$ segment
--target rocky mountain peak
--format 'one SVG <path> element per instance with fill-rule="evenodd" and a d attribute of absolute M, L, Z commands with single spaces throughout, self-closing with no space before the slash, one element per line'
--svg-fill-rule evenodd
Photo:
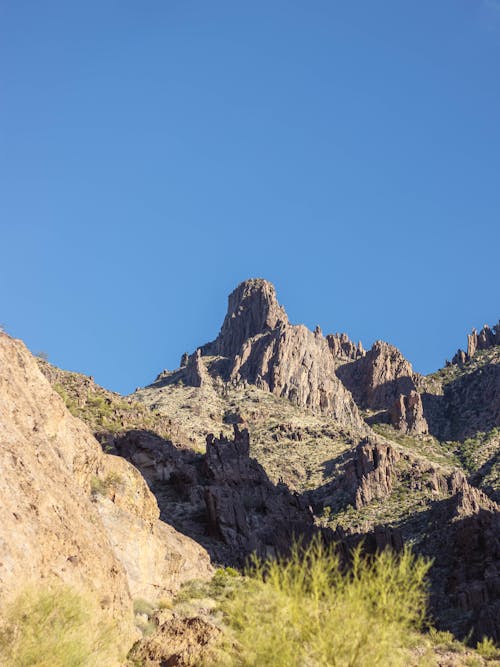
<path fill-rule="evenodd" d="M 457 352 L 454 356 L 451 363 L 461 365 L 472 359 L 478 350 L 485 350 L 500 344 L 500 321 L 491 328 L 486 323 L 479 333 L 474 327 L 471 333 L 467 335 L 467 353 L 460 349 Z"/>
<path fill-rule="evenodd" d="M 233 357 L 239 352 L 244 341 L 257 335 L 274 329 L 280 324 L 288 324 L 288 318 L 285 311 L 279 304 L 277 300 L 275 287 L 268 281 L 258 278 L 253 278 L 243 282 L 228 296 L 228 309 L 218 337 L 214 342 L 207 345 L 203 350 L 203 354 L 214 354 L 227 357 Z"/>

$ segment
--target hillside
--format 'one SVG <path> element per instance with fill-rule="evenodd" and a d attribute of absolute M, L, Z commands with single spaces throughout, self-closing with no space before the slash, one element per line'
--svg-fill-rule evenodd
<path fill-rule="evenodd" d="M 367 351 L 343 334 L 324 334 L 291 324 L 270 283 L 254 278 L 240 285 L 229 297 L 227 313 L 217 339 L 182 357 L 179 369 L 162 371 L 153 382 L 125 399 L 98 387 L 89 379 L 55 369 L 40 360 L 42 369 L 74 413 L 85 419 L 107 450 L 124 456 L 141 470 L 157 499 L 163 519 L 201 543 L 217 562 L 238 566 L 255 547 L 265 553 L 284 546 L 288 538 L 278 528 L 284 522 L 299 522 L 307 533 L 313 524 L 331 533 L 333 539 L 396 546 L 407 542 L 439 564 L 430 572 L 433 583 L 433 612 L 440 625 L 462 637 L 471 630 L 478 638 L 484 630 L 498 640 L 498 594 L 492 583 L 499 576 L 498 525 L 498 409 L 498 346 L 494 337 L 480 336 L 472 355 L 456 355 L 455 361 L 431 376 L 421 377 L 394 346 L 379 340 Z M 219 468 L 209 466 L 205 453 L 207 439 L 213 432 L 221 435 L 215 443 L 222 456 L 239 442 L 240 432 L 248 432 L 243 450 L 237 444 L 232 459 Z M 471 558 L 470 539 L 492 545 L 474 556 L 474 568 L 457 569 L 455 563 Z M 442 545 L 442 535 L 447 535 L 448 547 Z M 249 455 L 263 467 L 256 469 Z M 286 501 L 286 488 L 294 494 Z"/>

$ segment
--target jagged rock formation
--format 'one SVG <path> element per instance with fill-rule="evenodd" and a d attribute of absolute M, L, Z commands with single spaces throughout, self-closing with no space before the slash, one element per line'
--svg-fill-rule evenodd
<path fill-rule="evenodd" d="M 469 362 L 466 367 L 467 372 L 461 374 L 445 383 L 438 395 L 427 393 L 422 395 L 425 416 L 429 425 L 429 431 L 441 440 L 452 440 L 461 441 L 500 426 L 500 364 L 493 357 L 490 362 L 474 367 L 469 367 L 473 362 Z"/>
<path fill-rule="evenodd" d="M 433 584 L 433 595 L 432 600 L 434 612 L 443 627 L 462 637 L 472 630 L 472 640 L 478 641 L 487 636 L 500 643 L 500 506 L 492 502 L 480 491 L 464 482 L 451 498 L 435 504 L 429 513 L 426 533 L 418 547 L 421 552 L 434 558 L 435 562 L 430 574 Z"/>
<path fill-rule="evenodd" d="M 335 375 L 335 364 L 326 339 L 319 333 L 313 333 L 304 326 L 282 325 L 272 331 L 246 340 L 241 349 L 240 353 L 236 355 L 230 377 L 233 381 L 250 383 L 289 400 L 296 405 L 320 411 L 330 415 L 342 424 L 361 427 L 362 422 L 354 401 Z"/>
<path fill-rule="evenodd" d="M 209 576 L 211 571 L 207 554 L 201 547 L 158 520 L 158 507 L 140 474 L 123 459 L 105 455 L 85 424 L 71 415 L 61 399 L 41 373 L 35 360 L 22 343 L 0 333 L 0 468 L 3 501 L 0 514 L 0 596 L 3 601 L 25 584 L 56 579 L 91 592 L 121 625 L 125 644 L 131 645 L 135 637 L 132 621 L 132 596 L 143 596 L 155 599 L 175 590 L 184 579 L 197 575 Z"/>
<path fill-rule="evenodd" d="M 186 364 L 185 365 L 185 372 L 184 376 L 186 384 L 195 387 L 200 387 L 209 381 L 209 375 L 205 366 L 201 358 L 201 349 L 197 349 L 195 353 L 189 356 Z"/>
<path fill-rule="evenodd" d="M 341 366 L 337 370 L 337 375 L 352 394 L 357 404 L 363 408 L 389 410 L 401 394 L 407 394 L 416 389 L 413 370 L 411 365 L 396 347 L 382 341 L 377 341 L 367 353 L 355 361 Z"/>
<path fill-rule="evenodd" d="M 391 493 L 396 473 L 396 464 L 401 456 L 392 446 L 367 442 L 357 447 L 352 459 L 346 465 L 344 473 L 343 484 L 354 499 L 355 508 L 360 508 L 368 504 L 374 499 L 386 498 Z"/>
<path fill-rule="evenodd" d="M 297 494 L 292 494 L 284 484 L 273 485 L 259 462 L 250 457 L 248 431 L 233 424 L 234 438 L 208 436 L 206 455 L 180 450 L 153 434 L 137 431 L 123 435 L 115 441 L 116 451 L 135 464 L 148 480 L 158 499 L 163 516 L 168 517 L 182 532 L 189 534 L 206 547 L 216 561 L 236 565 L 243 564 L 247 556 L 254 551 L 263 554 L 283 551 L 290 545 L 293 535 L 307 535 L 313 528 L 314 523 L 310 511 Z"/>
<path fill-rule="evenodd" d="M 353 399 L 336 376 L 337 352 L 340 358 L 357 358 L 364 353 L 361 345 L 355 347 L 344 334 L 324 338 L 319 327 L 314 333 L 302 325 L 291 325 L 284 310 L 278 303 L 273 284 L 261 279 L 250 279 L 241 284 L 230 294 L 228 309 L 220 332 L 216 340 L 203 346 L 193 355 L 182 358 L 181 368 L 173 372 L 164 371 L 156 379 L 154 385 L 159 389 L 167 385 L 181 384 L 211 390 L 227 383 L 234 386 L 250 384 L 290 401 L 295 405 L 332 416 L 342 425 L 363 429 L 363 423 Z"/>
<path fill-rule="evenodd" d="M 233 357 L 238 354 L 244 342 L 248 339 L 260 334 L 276 329 L 280 324 L 288 325 L 288 318 L 284 310 L 278 303 L 274 286 L 268 281 L 261 279 L 250 279 L 240 284 L 228 297 L 228 309 L 220 332 L 215 341 L 206 345 L 202 348 L 203 355 L 216 355 L 226 357 Z"/>
<path fill-rule="evenodd" d="M 336 511 L 348 505 L 361 509 L 376 500 L 388 499 L 396 487 L 404 486 L 407 494 L 413 492 L 422 493 L 430 499 L 445 497 L 455 493 L 462 488 L 466 481 L 465 475 L 459 470 L 441 466 L 385 441 L 370 437 L 342 456 L 338 463 L 337 473 L 332 481 L 306 495 L 310 498 L 311 504 L 317 508 L 328 506 Z"/>
<path fill-rule="evenodd" d="M 419 393 L 412 390 L 408 396 L 400 395 L 396 400 L 390 412 L 390 416 L 391 424 L 398 430 L 408 434 L 420 435 L 428 433 L 429 429 L 427 422 L 424 416 L 424 411 L 421 397 Z"/>
<path fill-rule="evenodd" d="M 486 324 L 479 333 L 473 327 L 471 334 L 467 334 L 467 353 L 460 349 L 459 349 L 452 360 L 452 364 L 457 364 L 461 365 L 472 359 L 478 350 L 484 350 L 500 344 L 500 320 L 496 325 L 491 328 Z"/>
<path fill-rule="evenodd" d="M 220 537 L 225 544 L 239 551 L 243 557 L 255 551 L 263 556 L 287 550 L 295 536 L 310 534 L 313 528 L 313 516 L 297 495 L 292 495 L 283 483 L 276 486 L 271 483 L 261 465 L 249 457 L 249 437 L 247 429 L 241 430 L 234 424 L 234 440 L 209 436 L 207 440 L 207 451 L 204 463 L 204 473 L 209 482 L 205 489 L 204 494 L 207 509 L 209 530 Z"/>
<path fill-rule="evenodd" d="M 327 334 L 326 339 L 334 357 L 337 359 L 346 360 L 350 360 L 352 361 L 362 357 L 366 355 L 366 353 L 360 340 L 357 345 L 352 341 L 349 338 L 346 333 L 338 333 L 334 334 Z"/>

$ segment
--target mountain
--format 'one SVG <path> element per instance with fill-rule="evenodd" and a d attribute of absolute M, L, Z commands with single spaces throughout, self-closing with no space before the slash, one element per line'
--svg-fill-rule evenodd
<path fill-rule="evenodd" d="M 291 323 L 270 282 L 251 278 L 229 294 L 227 314 L 215 339 L 182 356 L 178 369 L 162 371 L 151 384 L 124 398 L 97 385 L 90 377 L 64 371 L 31 356 L 21 343 L 2 334 L 2 426 L 7 447 L 2 452 L 10 505 L 3 507 L 5 532 L 0 537 L 0 595 L 14 591 L 21 572 L 79 582 L 96 595 L 98 590 L 111 590 L 108 614 L 123 620 L 128 646 L 133 635 L 132 598 L 158 599 L 175 592 L 185 580 L 198 575 L 210 577 L 211 563 L 240 568 L 252 552 L 268 556 L 286 553 L 296 536 L 306 541 L 318 534 L 326 543 L 336 543 L 347 565 L 352 547 L 361 543 L 368 554 L 389 547 L 400 551 L 405 543 L 436 561 L 431 571 L 431 613 L 438 627 L 478 641 L 484 634 L 500 642 L 500 478 L 498 461 L 500 446 L 500 349 L 497 326 L 469 336 L 468 350 L 434 374 L 421 377 L 395 346 L 379 340 L 368 350 L 344 333 L 327 334 Z M 170 640 L 189 630 L 178 617 L 161 627 Z M 199 621 L 200 643 L 220 631 Z M 79 558 L 70 567 L 62 557 L 72 543 Z M 18 520 L 15 506 L 26 508 Z M 98 577 L 89 576 L 101 562 Z"/>
<path fill-rule="evenodd" d="M 162 372 L 151 385 L 134 393 L 132 398 L 174 419 L 195 434 L 200 451 L 209 432 L 227 432 L 232 423 L 244 424 L 250 432 L 250 450 L 274 482 L 284 481 L 311 506 L 319 523 L 357 535 L 365 535 L 383 525 L 399 531 L 402 540 L 416 544 L 423 553 L 438 554 L 437 540 L 427 537 L 426 521 L 431 517 L 438 535 L 455 525 L 452 513 L 435 509 L 460 505 L 462 514 L 486 540 L 496 542 L 499 483 L 498 456 L 499 347 L 496 342 L 497 328 L 472 340 L 473 356 L 425 378 L 414 372 L 410 362 L 393 345 L 378 340 L 368 352 L 343 334 L 327 334 L 290 323 L 283 307 L 278 303 L 274 287 L 263 279 L 253 279 L 240 284 L 229 296 L 227 314 L 216 339 L 183 358 L 180 369 Z M 469 573 L 459 582 L 451 563 L 445 564 L 434 584 L 453 581 L 454 594 L 437 598 L 435 612 L 444 626 L 464 635 L 475 623 L 481 625 L 479 607 L 494 610 L 499 591 L 490 582 L 499 577 L 499 552 L 495 546 L 488 557 L 477 556 L 473 579 Z M 485 591 L 480 604 L 472 594 L 457 592 L 477 588 Z M 490 620 L 487 625 L 492 636 L 499 637 L 500 627 Z M 492 529 L 478 518 L 486 512 L 493 517 Z M 459 500 L 473 496 L 474 503 Z M 456 551 L 463 547 L 460 537 Z"/>

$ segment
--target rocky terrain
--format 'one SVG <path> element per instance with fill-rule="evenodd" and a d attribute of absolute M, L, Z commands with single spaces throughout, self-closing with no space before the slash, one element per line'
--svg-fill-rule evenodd
<path fill-rule="evenodd" d="M 227 314 L 217 339 L 184 358 L 184 364 L 177 371 L 163 371 L 152 385 L 136 392 L 133 398 L 192 427 L 199 435 L 199 446 L 208 433 L 225 429 L 233 422 L 249 427 L 251 451 L 275 483 L 284 480 L 313 510 L 318 524 L 355 535 L 366 534 L 384 525 L 399 530 L 402 540 L 416 544 L 426 553 L 434 551 L 423 538 L 427 517 L 436 515 L 436 507 L 461 505 L 461 516 L 468 514 L 469 525 L 477 520 L 479 533 L 484 530 L 478 517 L 483 509 L 496 517 L 498 493 L 497 463 L 500 388 L 498 381 L 500 348 L 495 344 L 496 327 L 491 335 L 479 334 L 474 356 L 455 369 L 455 364 L 428 378 L 420 377 L 396 347 L 378 340 L 367 353 L 361 344 L 353 344 L 345 334 L 328 334 L 325 338 L 318 327 L 313 333 L 304 327 L 290 324 L 271 284 L 257 279 L 241 284 L 229 297 Z M 467 607 L 473 595 L 452 599 L 447 613 L 436 611 L 446 626 L 462 634 L 472 628 L 462 617 L 472 618 L 475 612 Z M 499 552 L 496 545 L 487 557 L 480 557 L 475 572 L 478 579 L 460 582 L 463 587 L 483 586 L 486 577 L 498 578 Z M 466 438 L 486 434 L 479 443 L 473 464 L 465 465 L 465 448 L 474 449 Z M 475 503 L 462 503 L 459 498 L 475 496 Z M 500 626 L 488 630 L 498 641 Z M 442 520 L 443 528 L 453 522 L 448 514 Z M 443 597 L 436 604 L 443 609 Z M 479 363 L 479 355 L 488 355 Z"/>
<path fill-rule="evenodd" d="M 297 535 L 307 540 L 318 533 L 326 543 L 336 543 L 347 563 L 351 548 L 362 541 L 366 552 L 411 544 L 415 551 L 433 559 L 431 613 L 438 627 L 475 642 L 485 635 L 500 643 L 500 360 L 499 325 L 468 336 L 468 349 L 431 376 L 420 377 L 396 347 L 379 340 L 367 351 L 344 334 L 327 334 L 290 323 L 269 281 L 254 279 L 242 283 L 229 296 L 227 313 L 217 338 L 182 356 L 178 370 L 163 370 L 150 385 L 125 398 L 96 385 L 92 378 L 62 370 L 31 356 L 22 343 L 0 333 L 0 425 L 2 440 L 0 471 L 5 496 L 0 533 L 0 597 L 14 595 L 21 579 L 59 580 L 80 585 L 97 597 L 105 613 L 120 620 L 127 649 L 138 636 L 134 623 L 133 600 L 147 600 L 153 605 L 174 595 L 184 581 L 211 576 L 214 566 L 241 567 L 252 552 L 268 557 L 286 552 Z M 193 621 L 164 610 L 157 619 L 158 632 L 134 650 L 145 664 L 187 664 L 194 645 L 210 644 L 221 629 L 200 612 Z"/>
<path fill-rule="evenodd" d="M 102 610 L 119 624 L 123 645 L 131 647 L 138 634 L 133 622 L 133 598 L 157 599 L 176 591 L 182 582 L 199 575 L 209 577 L 212 570 L 207 553 L 196 543 L 159 520 L 158 506 L 140 473 L 121 457 L 106 455 L 85 424 L 71 415 L 60 397 L 41 373 L 35 360 L 22 343 L 2 333 L 0 337 L 0 470 L 3 496 L 0 535 L 0 596 L 4 601 L 14 597 L 20 588 L 29 584 L 50 586 L 52 582 L 61 581 L 89 593 L 96 598 Z"/>

